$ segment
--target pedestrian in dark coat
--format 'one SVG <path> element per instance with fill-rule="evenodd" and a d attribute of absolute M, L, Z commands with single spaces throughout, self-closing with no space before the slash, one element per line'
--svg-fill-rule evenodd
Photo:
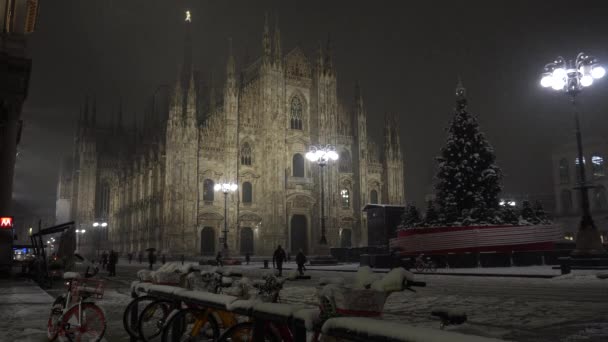
<path fill-rule="evenodd" d="M 278 245 L 278 246 L 274 253 L 273 254 L 273 265 L 277 268 L 279 272 L 278 277 L 282 276 L 282 265 L 286 258 L 286 254 L 284 250 L 282 249 L 281 245 Z"/>
<path fill-rule="evenodd" d="M 156 257 L 154 253 L 154 250 L 150 249 L 148 252 L 148 258 L 149 266 L 149 270 L 153 270 L 153 265 L 154 265 L 156 261 Z"/>
<path fill-rule="evenodd" d="M 162 254 L 161 259 L 162 264 L 164 265 L 166 262 L 166 258 L 165 254 Z"/>
<path fill-rule="evenodd" d="M 245 260 L 247 265 L 249 265 L 250 259 L 250 254 L 248 251 L 245 256 Z"/>
<path fill-rule="evenodd" d="M 105 252 L 105 250 L 102 254 L 101 258 L 102 260 L 102 269 L 106 269 L 106 265 L 108 264 L 108 253 Z"/>
<path fill-rule="evenodd" d="M 182 253 L 181 258 L 181 264 L 183 265 L 185 261 L 185 257 Z"/>
<path fill-rule="evenodd" d="M 131 253 L 128 253 L 128 260 L 129 264 L 131 264 L 133 257 L 133 253 L 129 252 Z"/>
<path fill-rule="evenodd" d="M 140 265 L 143 261 L 143 252 L 140 251 L 138 257 Z"/>
<path fill-rule="evenodd" d="M 302 249 L 301 248 L 296 256 L 296 262 L 298 267 L 298 271 L 300 275 L 303 275 L 304 265 L 307 261 L 307 259 L 305 255 L 304 254 Z"/>
<path fill-rule="evenodd" d="M 111 250 L 109 255 L 108 258 L 108 266 L 109 276 L 116 276 L 116 266 L 118 257 L 116 253 L 112 250 Z"/>
<path fill-rule="evenodd" d="M 216 256 L 216 260 L 217 266 L 223 266 L 222 257 L 221 251 L 220 253 L 219 250 Z"/>

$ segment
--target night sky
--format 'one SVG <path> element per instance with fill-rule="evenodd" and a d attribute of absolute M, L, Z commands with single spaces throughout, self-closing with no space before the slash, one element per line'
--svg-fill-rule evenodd
<path fill-rule="evenodd" d="M 459 74 L 468 92 L 470 110 L 480 117 L 481 126 L 495 148 L 498 162 L 505 174 L 505 192 L 513 194 L 552 194 L 551 150 L 573 140 L 573 122 L 567 99 L 538 85 L 543 66 L 559 55 L 572 59 L 582 50 L 608 63 L 608 4 L 604 1 L 423 1 L 266 1 L 52 0 L 41 2 L 37 29 L 28 44 L 33 63 L 29 95 L 23 110 L 25 124 L 16 167 L 14 194 L 17 211 L 50 212 L 54 210 L 58 172 L 62 157 L 70 153 L 74 126 L 85 95 L 95 96 L 98 103 L 98 121 L 109 121 L 116 110 L 121 95 L 127 115 L 142 115 L 146 103 L 158 85 L 174 82 L 183 51 L 183 12 L 189 8 L 193 14 L 194 67 L 206 73 L 214 71 L 217 86 L 222 86 L 228 47 L 228 38 L 232 36 L 238 66 L 242 66 L 247 54 L 253 57 L 260 56 L 264 11 L 270 11 L 271 27 L 278 12 L 284 54 L 298 44 L 312 57 L 320 39 L 325 42 L 329 32 L 333 40 L 334 61 L 338 74 L 338 91 L 344 103 L 352 105 L 355 81 L 360 80 L 369 117 L 370 132 L 381 142 L 383 114 L 387 111 L 398 113 L 401 121 L 401 140 L 405 161 L 406 199 L 421 205 L 425 194 L 431 192 L 436 165 L 434 158 L 445 141 L 445 132 L 454 104 L 454 90 Z M 608 125 L 607 79 L 598 82 L 581 95 L 583 132 L 587 136 L 604 136 Z"/>

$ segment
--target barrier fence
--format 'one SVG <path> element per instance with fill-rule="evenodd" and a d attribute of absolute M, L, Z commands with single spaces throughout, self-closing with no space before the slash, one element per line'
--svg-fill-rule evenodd
<path fill-rule="evenodd" d="M 352 341 L 369 341 L 388 342 L 392 341 L 413 342 L 465 341 L 472 342 L 497 342 L 502 340 L 458 333 L 437 329 L 416 327 L 394 322 L 383 321 L 378 319 L 359 317 L 336 317 L 325 320 L 322 325 L 317 324 L 319 310 L 283 303 L 270 303 L 239 299 L 233 296 L 190 290 L 174 286 L 156 284 L 141 282 L 134 282 L 131 287 L 133 298 L 144 295 L 177 302 L 182 302 L 203 307 L 232 312 L 239 315 L 253 318 L 254 326 L 254 331 L 263 331 L 267 322 L 287 325 L 293 333 L 294 341 L 298 342 L 307 340 L 307 333 L 322 332 L 323 335 Z M 131 324 L 137 324 L 137 307 L 134 306 L 131 315 Z M 264 336 L 260 334 L 254 334 L 253 341 L 264 341 Z M 137 340 L 132 338 L 132 342 Z"/>

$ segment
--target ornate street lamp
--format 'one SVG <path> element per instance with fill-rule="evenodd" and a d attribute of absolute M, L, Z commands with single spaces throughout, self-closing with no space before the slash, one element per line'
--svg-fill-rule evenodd
<path fill-rule="evenodd" d="M 321 237 L 319 243 L 321 245 L 327 245 L 326 232 L 325 222 L 324 199 L 324 193 L 323 170 L 326 165 L 331 161 L 335 161 L 339 159 L 339 156 L 335 149 L 335 147 L 331 145 L 319 145 L 317 146 L 311 146 L 309 152 L 306 153 L 306 157 L 310 162 L 315 162 L 319 165 L 320 169 L 321 195 Z"/>
<path fill-rule="evenodd" d="M 224 221 L 224 229 L 223 233 L 224 237 L 224 248 L 226 251 L 228 250 L 227 239 L 228 228 L 227 223 L 228 218 L 227 215 L 227 198 L 228 194 L 234 192 L 238 189 L 238 185 L 234 183 L 219 183 L 214 186 L 214 191 L 221 191 L 224 195 L 225 202 Z"/>
<path fill-rule="evenodd" d="M 606 72 L 604 68 L 598 64 L 598 60 L 594 57 L 581 52 L 577 56 L 575 60 L 566 60 L 560 56 L 553 62 L 546 65 L 540 82 L 541 86 L 562 92 L 568 95 L 572 103 L 575 122 L 576 138 L 577 144 L 579 175 L 580 185 L 576 188 L 581 190 L 581 200 L 582 216 L 577 237 L 577 244 L 574 254 L 595 254 L 603 252 L 600 235 L 593 221 L 590 211 L 588 193 L 588 189 L 592 187 L 587 183 L 585 171 L 585 162 L 583 150 L 578 108 L 577 109 L 576 97 L 583 89 L 592 85 L 595 79 L 599 79 L 603 77 Z"/>
<path fill-rule="evenodd" d="M 96 236 L 96 244 L 97 254 L 99 254 L 99 252 L 101 244 L 102 235 L 104 235 L 99 228 L 106 228 L 109 224 L 105 221 L 96 221 L 91 225 L 95 228 L 98 228 L 95 234 Z"/>

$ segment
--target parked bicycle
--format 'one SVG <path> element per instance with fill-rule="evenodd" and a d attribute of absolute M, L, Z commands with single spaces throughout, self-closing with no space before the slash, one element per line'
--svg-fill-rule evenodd
<path fill-rule="evenodd" d="M 64 273 L 63 277 L 66 281 L 67 290 L 65 294 L 61 295 L 54 301 L 48 321 L 47 326 L 47 337 L 51 342 L 58 338 L 62 341 L 88 341 L 95 342 L 99 341 L 103 338 L 106 328 L 106 320 L 103 310 L 92 301 L 93 298 L 100 299 L 103 297 L 104 289 L 104 282 L 100 279 L 91 279 L 96 273 L 89 273 L 89 268 L 87 268 L 84 279 L 77 272 L 68 272 Z"/>
<path fill-rule="evenodd" d="M 197 305 L 188 305 L 188 307 L 180 310 L 173 316 L 169 320 L 163 330 L 162 341 L 169 341 L 173 342 L 182 341 L 217 341 L 221 332 L 239 324 L 239 316 L 233 312 L 215 309 Z M 262 281 L 253 282 L 253 286 L 257 291 L 257 299 L 266 302 L 275 302 L 279 301 L 279 293 L 283 286 L 285 279 L 279 280 L 274 275 L 269 275 L 264 277 Z M 229 293 L 232 295 L 246 298 L 249 291 L 249 284 L 242 284 L 237 293 Z M 210 285 L 219 292 L 226 284 L 219 287 L 216 279 L 216 284 Z"/>
<path fill-rule="evenodd" d="M 259 333 L 264 341 L 279 341 L 290 342 L 295 341 L 295 333 L 289 323 L 279 323 L 271 321 L 265 321 L 260 332 L 255 330 L 258 328 L 253 321 L 239 323 L 225 331 L 217 341 L 223 342 L 232 341 L 252 341 Z M 329 318 L 344 315 L 337 312 L 334 299 L 326 296 L 320 296 L 320 322 L 316 323 L 320 326 Z M 426 283 L 422 282 L 412 281 L 404 279 L 401 290 L 409 290 L 415 292 L 411 287 L 416 286 L 426 286 Z M 315 342 L 322 340 L 322 336 L 318 329 L 313 335 L 311 341 Z"/>
<path fill-rule="evenodd" d="M 437 269 L 437 265 L 434 261 L 427 258 L 427 260 L 426 261 L 422 254 L 420 256 L 416 258 L 415 264 L 415 268 L 417 272 L 422 272 L 429 271 L 434 273 Z"/>

